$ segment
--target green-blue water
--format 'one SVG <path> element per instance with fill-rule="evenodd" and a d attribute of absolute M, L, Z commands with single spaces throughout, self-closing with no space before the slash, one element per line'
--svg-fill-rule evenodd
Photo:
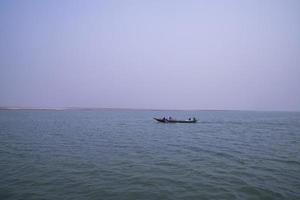
<path fill-rule="evenodd" d="M 0 199 L 128 199 L 290 199 L 300 199 L 300 113 L 282 112 L 199 111 L 195 112 L 175 111 L 116 111 L 94 110 L 87 111 L 79 110 L 51 111 L 17 110 L 1 110 L 0 115 Z M 195 117 L 199 119 L 199 123 L 193 124 L 162 124 L 155 122 L 151 117 L 171 116 L 179 118 Z"/>

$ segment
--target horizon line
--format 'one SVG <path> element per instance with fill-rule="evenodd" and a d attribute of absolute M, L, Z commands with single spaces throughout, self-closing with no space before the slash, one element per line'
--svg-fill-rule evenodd
<path fill-rule="evenodd" d="M 238 111 L 243 112 L 241 111 L 260 112 L 300 112 L 300 110 L 258 110 L 252 109 L 254 110 L 244 109 L 176 109 L 164 108 L 166 109 L 160 108 L 140 108 L 120 107 L 81 107 L 77 106 L 63 107 L 47 107 L 27 106 L 0 106 L 0 110 L 55 110 L 59 111 L 68 110 L 119 110 L 128 111 L 132 110 L 139 111 Z"/>

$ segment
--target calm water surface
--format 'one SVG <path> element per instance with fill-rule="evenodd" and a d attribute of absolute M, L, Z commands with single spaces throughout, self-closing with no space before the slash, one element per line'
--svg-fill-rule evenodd
<path fill-rule="evenodd" d="M 0 115 L 0 199 L 137 199 L 300 199 L 300 113 L 282 112 L 199 111 L 195 112 L 173 111 L 116 111 L 94 110 L 87 111 L 73 110 L 59 111 L 1 110 Z M 151 117 L 172 116 L 180 118 L 195 117 L 199 119 L 199 124 L 162 124 L 155 122 Z"/>

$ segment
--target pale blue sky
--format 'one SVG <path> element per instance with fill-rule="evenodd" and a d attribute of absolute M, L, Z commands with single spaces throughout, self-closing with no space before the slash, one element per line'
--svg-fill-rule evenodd
<path fill-rule="evenodd" d="M 47 0 L 39 1 L 8 1 L 2 0 L 0 6 L 0 106 L 47 107 L 103 107 L 177 109 L 230 109 L 253 110 L 300 110 L 300 0 L 248 0 L 176 1 L 172 0 L 160 1 L 70 1 Z"/>

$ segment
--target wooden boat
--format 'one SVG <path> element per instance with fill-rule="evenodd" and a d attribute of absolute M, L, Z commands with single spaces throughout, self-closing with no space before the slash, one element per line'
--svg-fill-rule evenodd
<path fill-rule="evenodd" d="M 163 123 L 196 123 L 197 121 L 195 118 L 187 120 L 178 120 L 174 119 L 160 118 L 153 118 L 157 121 Z"/>

